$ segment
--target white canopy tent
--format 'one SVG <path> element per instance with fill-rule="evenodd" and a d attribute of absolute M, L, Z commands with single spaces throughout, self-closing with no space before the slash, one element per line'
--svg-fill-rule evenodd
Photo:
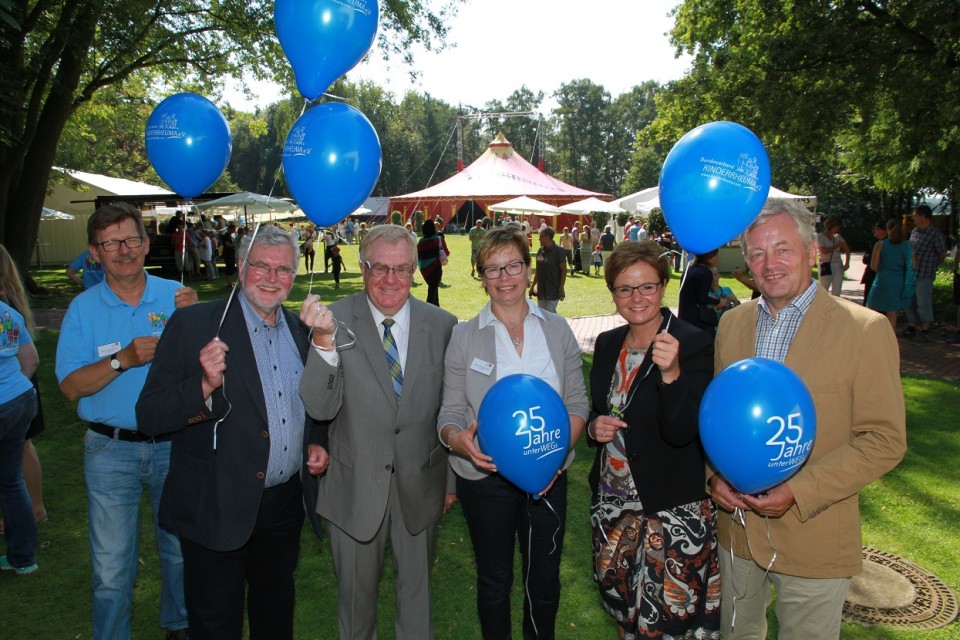
<path fill-rule="evenodd" d="M 622 207 L 612 202 L 607 202 L 594 197 L 590 197 L 585 199 L 567 204 L 560 207 L 561 212 L 577 215 L 586 215 L 591 213 L 600 212 L 614 214 L 626 211 Z"/>
<path fill-rule="evenodd" d="M 220 215 L 229 221 L 241 216 L 245 225 L 251 221 L 258 222 L 271 221 L 285 214 L 295 211 L 297 208 L 291 201 L 250 192 L 241 192 L 195 205 L 198 210 L 209 215 Z"/>
<path fill-rule="evenodd" d="M 635 211 L 641 214 L 647 214 L 655 208 L 660 207 L 659 192 L 657 185 L 614 201 L 609 204 L 617 204 L 628 211 Z M 771 186 L 769 191 L 767 200 L 794 200 L 808 208 L 815 210 L 818 198 L 814 195 L 800 195 L 787 192 Z"/>
<path fill-rule="evenodd" d="M 487 207 L 487 211 L 502 212 L 523 215 L 528 215 L 532 214 L 544 217 L 554 217 L 562 213 L 560 209 L 548 204 L 527 196 L 520 196 Z"/>

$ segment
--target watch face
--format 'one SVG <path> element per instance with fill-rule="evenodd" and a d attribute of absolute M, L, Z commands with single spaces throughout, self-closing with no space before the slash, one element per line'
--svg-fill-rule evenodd
<path fill-rule="evenodd" d="M 111 356 L 110 364 L 113 369 L 118 371 L 121 369 L 121 365 L 118 358 L 114 355 L 115 356 Z"/>

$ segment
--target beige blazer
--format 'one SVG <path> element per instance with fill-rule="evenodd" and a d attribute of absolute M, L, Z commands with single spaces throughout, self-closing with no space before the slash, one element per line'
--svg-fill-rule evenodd
<path fill-rule="evenodd" d="M 861 571 L 861 545 L 858 491 L 899 464 L 906 450 L 905 409 L 899 370 L 899 346 L 889 323 L 883 315 L 833 296 L 819 288 L 788 351 L 785 364 L 803 379 L 816 405 L 817 431 L 814 447 L 806 464 L 787 482 L 797 501 L 782 517 L 767 520 L 750 512 L 746 516 L 746 528 L 737 525 L 729 513 L 719 512 L 719 542 L 742 558 L 751 558 L 765 568 L 777 549 L 773 572 L 812 578 L 850 577 Z M 755 356 L 755 335 L 758 306 L 755 299 L 723 314 L 716 339 L 715 362 L 716 373 L 738 360 Z M 714 473 L 708 468 L 708 478 Z"/>

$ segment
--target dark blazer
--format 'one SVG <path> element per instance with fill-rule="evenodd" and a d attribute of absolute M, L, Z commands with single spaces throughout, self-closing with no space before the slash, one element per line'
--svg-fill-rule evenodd
<path fill-rule="evenodd" d="M 165 328 L 136 408 L 139 430 L 148 435 L 170 434 L 172 442 L 170 465 L 159 510 L 160 524 L 171 531 L 216 552 L 238 549 L 250 538 L 257 518 L 269 456 L 269 433 L 265 401 L 253 351 L 239 300 L 233 299 L 219 338 L 229 346 L 224 387 L 212 393 L 212 411 L 202 397 L 199 352 L 215 335 L 227 300 L 201 304 L 178 310 Z M 284 309 L 283 315 L 303 359 L 308 349 L 308 333 L 297 316 Z M 212 448 L 216 420 L 226 417 L 217 429 L 217 449 Z M 304 427 L 305 438 L 313 422 L 307 416 Z M 319 522 L 313 517 L 314 530 L 319 532 Z"/>
<path fill-rule="evenodd" d="M 701 398 L 713 375 L 713 336 L 673 316 L 669 310 L 663 309 L 661 332 L 670 318 L 668 332 L 679 341 L 680 377 L 669 385 L 662 385 L 659 370 L 648 353 L 634 382 L 635 393 L 627 407 L 623 418 L 629 425 L 625 432 L 626 451 L 637 491 L 646 512 L 652 513 L 706 498 L 704 478 L 704 456 L 698 435 L 698 417 Z M 617 360 L 630 325 L 624 326 L 601 333 L 597 339 L 591 375 L 591 421 L 599 415 L 609 415 L 608 395 Z M 599 484 L 599 471 L 602 449 L 597 447 L 597 453 L 589 478 L 591 488 L 595 493 Z M 589 443 L 594 447 L 597 443 L 591 439 Z M 643 377 L 652 364 L 650 373 Z"/>

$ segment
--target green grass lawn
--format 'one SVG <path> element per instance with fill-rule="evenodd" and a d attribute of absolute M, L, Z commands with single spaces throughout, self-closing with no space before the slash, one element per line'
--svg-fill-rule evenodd
<path fill-rule="evenodd" d="M 4 616 L 2 638 L 84 638 L 90 636 L 90 569 L 82 463 L 84 426 L 77 417 L 75 405 L 59 395 L 53 370 L 57 332 L 43 331 L 37 340 L 42 362 L 39 370 L 47 428 L 36 440 L 45 473 L 45 502 L 50 520 L 40 527 L 39 572 L 27 577 L 0 574 L 0 589 L 9 614 Z M 863 543 L 901 555 L 935 574 L 955 591 L 960 591 L 960 496 L 960 439 L 956 427 L 960 406 L 960 384 L 924 378 L 904 378 L 910 448 L 902 465 L 862 492 Z M 567 531 L 562 568 L 563 592 L 557 630 L 558 638 L 579 639 L 616 638 L 615 624 L 601 609 L 592 577 L 587 475 L 593 457 L 582 442 L 571 473 Z M 475 577 L 471 544 L 459 505 L 441 520 L 433 579 L 433 612 L 438 638 L 479 639 L 475 607 Z M 336 638 L 336 587 L 327 541 L 318 541 L 305 528 L 297 577 L 297 638 Z M 161 638 L 156 622 L 159 597 L 159 569 L 145 502 L 138 581 L 135 593 L 133 638 Z M 450 238 L 452 257 L 444 279 L 450 286 L 440 291 L 441 304 L 463 319 L 473 316 L 486 301 L 477 281 L 469 276 L 469 249 L 465 238 Z M 560 312 L 569 317 L 610 313 L 614 309 L 601 278 L 578 276 L 568 280 L 568 300 L 560 304 Z M 841 637 L 853 639 L 943 640 L 960 637 L 957 625 L 939 631 L 899 632 L 844 625 Z M 393 586 L 391 561 L 387 561 L 378 604 L 379 638 L 393 638 Z M 329 276 L 320 274 L 314 284 L 327 301 L 361 290 L 353 253 L 346 247 L 347 272 L 340 291 L 333 291 Z M 208 300 L 227 295 L 226 285 L 222 282 L 197 284 L 202 299 Z M 521 591 L 519 563 L 514 591 L 515 632 L 520 628 Z M 38 280 L 49 285 L 65 279 L 60 270 L 36 272 Z M 308 277 L 300 276 L 291 299 L 294 307 L 306 294 Z M 73 289 L 64 283 L 55 299 L 68 300 Z M 676 305 L 676 279 L 668 289 L 667 304 Z M 416 297 L 426 297 L 424 284 L 414 289 Z M 739 295 L 747 293 L 733 280 L 729 284 Z M 592 357 L 584 355 L 584 371 L 588 372 Z"/>
<path fill-rule="evenodd" d="M 447 238 L 451 252 L 449 263 L 444 269 L 443 283 L 439 295 L 441 306 L 463 320 L 468 319 L 477 314 L 487 300 L 479 279 L 470 276 L 470 247 L 466 236 L 455 235 Z M 341 289 L 333 289 L 333 276 L 323 272 L 322 255 L 318 254 L 315 265 L 321 272 L 311 278 L 301 261 L 300 271 L 286 306 L 295 310 L 309 291 L 320 294 L 324 302 L 331 302 L 361 291 L 362 285 L 355 244 L 340 247 L 348 271 L 341 274 Z M 585 276 L 578 273 L 565 281 L 566 299 L 559 304 L 558 312 L 566 318 L 613 313 L 614 307 L 602 276 Z M 80 291 L 65 278 L 63 269 L 38 269 L 30 271 L 34 278 L 53 292 L 48 296 L 38 296 L 33 299 L 34 308 L 66 308 L 71 298 Z M 192 281 L 187 283 L 198 291 L 201 300 L 212 300 L 226 296 L 229 292 L 223 277 L 216 281 Z M 668 306 L 676 307 L 680 280 L 677 274 L 668 285 L 665 301 Z M 749 299 L 749 291 L 733 278 L 722 278 L 722 284 L 730 286 L 739 297 Z M 426 300 L 427 288 L 418 273 L 412 291 L 415 297 Z M 535 239 L 535 250 L 539 245 Z"/>

